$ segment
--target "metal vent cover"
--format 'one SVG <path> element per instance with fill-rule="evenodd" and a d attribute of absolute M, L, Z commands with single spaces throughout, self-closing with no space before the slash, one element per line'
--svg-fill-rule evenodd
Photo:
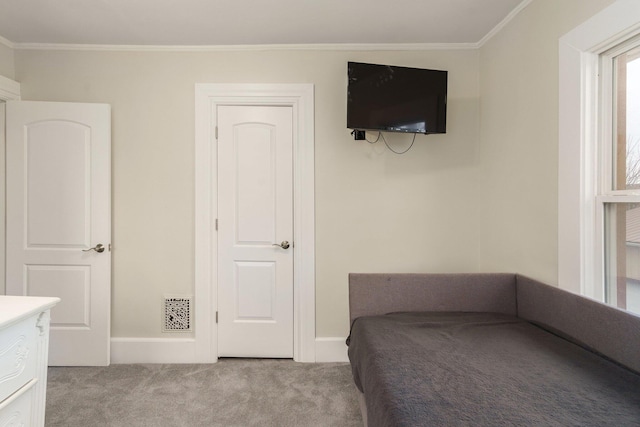
<path fill-rule="evenodd" d="M 192 317 L 193 297 L 189 296 L 164 295 L 164 311 L 163 332 L 192 332 Z"/>

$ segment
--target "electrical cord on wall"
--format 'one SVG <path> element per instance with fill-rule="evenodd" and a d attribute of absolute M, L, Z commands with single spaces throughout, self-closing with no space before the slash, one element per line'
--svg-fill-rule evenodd
<path fill-rule="evenodd" d="M 387 148 L 392 152 L 396 154 L 401 155 L 407 153 L 413 146 L 415 141 L 416 135 L 416 133 L 413 134 L 413 139 L 410 146 L 405 150 L 400 152 L 398 152 L 392 149 L 387 142 L 383 134 L 381 132 L 382 138 Z"/>
<path fill-rule="evenodd" d="M 378 132 L 378 136 L 375 141 L 371 141 L 366 138 L 366 130 L 365 133 L 365 139 L 368 143 L 373 144 L 377 143 L 378 142 L 380 138 L 382 133 L 380 132 Z"/>
<path fill-rule="evenodd" d="M 410 145 L 406 150 L 402 151 L 396 151 L 390 147 L 385 138 L 382 132 L 378 131 L 378 137 L 373 141 L 368 140 L 366 137 L 366 132 L 365 135 L 365 139 L 368 143 L 373 144 L 377 143 L 382 136 L 382 138 L 386 146 L 389 150 L 395 154 L 400 155 L 407 153 L 413 146 L 415 142 L 416 137 L 416 133 L 413 134 L 413 138 L 411 143 Z"/>

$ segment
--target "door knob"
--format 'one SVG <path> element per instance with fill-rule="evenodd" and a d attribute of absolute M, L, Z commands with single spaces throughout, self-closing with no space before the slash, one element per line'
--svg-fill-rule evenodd
<path fill-rule="evenodd" d="M 100 253 L 104 252 L 105 248 L 104 248 L 103 244 L 97 244 L 95 247 L 84 250 L 82 251 L 87 252 L 93 250 L 94 250 L 99 253 Z"/>
<path fill-rule="evenodd" d="M 279 244 L 276 243 L 271 245 L 273 246 L 277 246 L 282 248 L 283 249 L 288 249 L 290 246 L 289 242 L 286 240 Z"/>

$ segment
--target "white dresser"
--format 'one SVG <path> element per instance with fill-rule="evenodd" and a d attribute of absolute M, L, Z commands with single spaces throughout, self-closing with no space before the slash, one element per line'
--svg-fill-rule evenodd
<path fill-rule="evenodd" d="M 50 314 L 50 309 L 61 300 L 57 298 L 12 296 L 0 296 L 0 427 L 14 427 L 44 426 L 47 376 L 47 366 Z"/>

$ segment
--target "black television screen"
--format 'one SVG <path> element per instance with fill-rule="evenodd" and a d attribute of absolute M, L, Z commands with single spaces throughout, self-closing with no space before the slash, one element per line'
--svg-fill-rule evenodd
<path fill-rule="evenodd" d="M 348 68 L 347 128 L 358 130 L 372 130 L 430 134 L 446 132 L 447 71 L 434 70 L 350 62 Z"/>

